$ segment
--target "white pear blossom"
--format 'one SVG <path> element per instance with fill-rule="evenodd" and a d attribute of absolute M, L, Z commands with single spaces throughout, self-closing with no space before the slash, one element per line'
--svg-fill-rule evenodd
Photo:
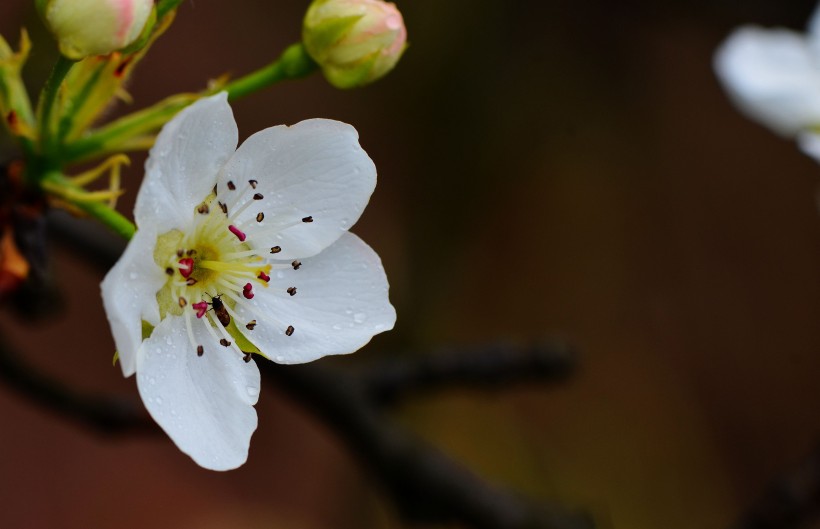
<path fill-rule="evenodd" d="M 768 29 L 755 26 L 744 26 L 734 31 L 719 47 L 714 58 L 714 67 L 719 79 L 734 102 L 747 116 L 760 122 L 782 136 L 795 138 L 803 151 L 820 162 L 820 5 L 810 19 L 806 34 L 780 28 Z"/>
<path fill-rule="evenodd" d="M 122 257 L 102 282 L 103 300 L 125 377 L 136 373 L 139 392 L 150 414 L 184 452 L 205 468 L 220 470 L 232 469 L 246 462 L 250 436 L 258 424 L 255 410 L 261 377 L 252 357 L 253 353 L 284 364 L 308 362 L 326 355 L 351 353 L 364 345 L 376 334 L 392 328 L 396 314 L 388 299 L 388 284 L 379 258 L 373 250 L 347 229 L 358 220 L 376 184 L 376 167 L 359 145 L 357 132 L 350 125 L 320 118 L 289 126 L 270 127 L 251 136 L 237 150 L 238 132 L 225 92 L 196 102 L 173 118 L 160 133 L 146 163 L 146 175 L 138 195 L 134 214 L 138 229 Z"/>

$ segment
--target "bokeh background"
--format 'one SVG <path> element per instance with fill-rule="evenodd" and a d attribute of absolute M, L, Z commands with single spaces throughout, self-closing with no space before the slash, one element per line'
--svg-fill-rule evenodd
<path fill-rule="evenodd" d="M 341 93 L 318 77 L 279 86 L 234 104 L 241 138 L 267 126 L 316 116 L 354 123 L 379 170 L 379 187 L 355 230 L 382 255 L 399 317 L 397 327 L 355 355 L 331 361 L 354 363 L 387 355 L 430 354 L 439 346 L 564 336 L 582 351 L 580 371 L 561 387 L 530 385 L 493 391 L 449 390 L 413 400 L 395 411 L 396 419 L 490 481 L 530 496 L 588 508 L 601 526 L 631 529 L 725 528 L 760 495 L 766 484 L 805 455 L 820 438 L 820 228 L 816 197 L 820 167 L 784 140 L 737 114 L 718 86 L 711 68 L 713 50 L 741 22 L 803 28 L 814 2 L 734 1 L 400 0 L 412 43 L 396 72 L 369 88 Z M 274 527 L 282 529 L 401 527 L 393 507 L 327 428 L 265 382 L 248 464 L 232 473 L 215 473 L 199 469 L 165 437 L 112 439 L 90 433 L 0 386 L 0 528 L 177 528 Z M 239 76 L 273 59 L 286 45 L 297 40 L 306 1 L 188 0 L 176 20 L 138 69 L 130 88 L 136 109 L 174 92 L 195 90 L 226 71 Z M 113 347 L 97 291 L 101 274 L 67 250 L 54 247 L 53 272 L 62 289 L 64 311 L 39 322 L 26 321 L 3 309 L 0 326 L 32 363 L 80 390 L 136 396 L 135 384 L 110 365 Z M 27 0 L 0 2 L 0 31 L 11 42 L 24 24 L 36 42 L 26 74 L 36 88 L 44 79 L 56 52 Z M 134 157 L 121 210 L 129 214 L 144 158 Z"/>

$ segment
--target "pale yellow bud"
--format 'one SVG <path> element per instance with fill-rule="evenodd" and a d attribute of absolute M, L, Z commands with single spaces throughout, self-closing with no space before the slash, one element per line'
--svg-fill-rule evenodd
<path fill-rule="evenodd" d="M 314 0 L 307 11 L 303 27 L 303 42 L 309 54 L 321 67 L 329 82 L 339 88 L 350 88 L 367 84 L 381 78 L 395 66 L 405 49 L 407 34 L 402 16 L 395 4 L 377 0 Z"/>
<path fill-rule="evenodd" d="M 71 59 L 80 59 L 93 55 L 105 55 L 129 46 L 139 38 L 152 16 L 154 5 L 153 0 L 39 0 L 38 7 L 50 30 L 56 36 L 62 54 Z"/>

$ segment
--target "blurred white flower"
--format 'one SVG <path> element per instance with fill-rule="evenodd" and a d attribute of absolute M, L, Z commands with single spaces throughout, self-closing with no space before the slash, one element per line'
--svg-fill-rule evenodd
<path fill-rule="evenodd" d="M 795 138 L 804 152 L 820 162 L 820 7 L 811 16 L 806 34 L 784 29 L 766 29 L 755 26 L 744 26 L 734 31 L 719 47 L 714 58 L 714 68 L 721 83 L 739 109 L 749 117 L 762 123 L 782 136 Z"/>
<path fill-rule="evenodd" d="M 251 354 L 259 354 L 279 363 L 309 362 L 325 355 L 351 353 L 364 345 L 376 334 L 392 328 L 396 314 L 388 299 L 388 284 L 377 254 L 347 229 L 358 220 L 376 184 L 375 166 L 359 145 L 357 131 L 347 124 L 323 119 L 307 120 L 290 127 L 276 126 L 253 134 L 236 150 L 238 131 L 224 93 L 197 102 L 172 119 L 159 135 L 146 164 L 146 175 L 136 201 L 135 216 L 138 230 L 122 257 L 102 282 L 102 296 L 125 376 L 137 373 L 138 390 L 149 412 L 180 448 L 204 468 L 223 470 L 237 467 L 246 461 L 250 437 L 258 424 L 254 406 L 259 394 L 260 376 Z"/>

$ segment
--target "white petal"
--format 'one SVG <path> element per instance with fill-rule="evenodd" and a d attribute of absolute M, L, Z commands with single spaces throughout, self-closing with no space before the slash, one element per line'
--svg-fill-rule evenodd
<path fill-rule="evenodd" d="M 151 150 L 145 167 L 146 173 L 138 195 L 135 210 L 137 225 L 142 228 L 149 222 L 163 227 L 165 232 L 173 228 L 185 230 L 193 217 L 194 209 L 212 190 L 219 170 L 234 152 L 238 141 L 238 133 L 231 109 L 227 102 L 227 94 L 223 93 L 199 100 L 180 112 L 164 126 Z"/>
<path fill-rule="evenodd" d="M 150 228 L 138 230 L 131 240 L 122 256 L 106 276 L 101 285 L 103 303 L 113 334 L 119 357 L 119 362 L 125 376 L 133 375 L 136 367 L 136 353 L 142 341 L 142 320 L 154 325 L 159 324 L 159 310 L 156 298 L 156 294 L 168 278 L 153 259 L 154 246 L 156 242 L 156 235 Z"/>
<path fill-rule="evenodd" d="M 789 136 L 808 126 L 820 123 L 820 59 L 805 37 L 794 32 L 785 30 L 769 30 L 753 27 L 744 27 L 734 32 L 720 47 L 715 56 L 714 67 L 725 88 L 739 108 L 752 118 L 760 121 L 781 134 Z"/>
<path fill-rule="evenodd" d="M 263 195 L 263 199 L 256 201 L 236 219 L 257 247 L 282 246 L 281 258 L 307 257 L 317 254 L 336 240 L 358 220 L 376 185 L 376 167 L 360 146 L 356 130 L 350 125 L 326 119 L 311 119 L 289 127 L 279 126 L 262 130 L 247 139 L 228 162 L 219 179 L 220 200 L 231 204 L 236 193 L 243 193 L 248 201 L 255 192 Z M 275 235 L 275 227 L 296 221 L 293 226 Z M 261 224 L 254 220 L 260 211 L 266 216 Z M 308 216 L 313 216 L 313 222 L 304 224 L 299 220 Z M 254 191 L 248 184 L 249 179 L 259 181 Z M 236 186 L 236 191 L 228 191 L 227 184 L 231 180 Z"/>
<path fill-rule="evenodd" d="M 815 8 L 810 17 L 807 26 L 807 37 L 814 49 L 820 52 L 820 3 Z"/>
<path fill-rule="evenodd" d="M 799 147 L 803 152 L 817 161 L 820 162 L 820 134 L 813 132 L 803 132 L 798 135 L 797 140 Z"/>
<path fill-rule="evenodd" d="M 397 315 L 388 298 L 388 283 L 378 255 L 358 237 L 346 232 L 337 242 L 316 256 L 303 260 L 299 270 L 290 269 L 273 274 L 268 288 L 257 288 L 255 297 L 248 302 L 237 306 L 237 312 L 244 321 L 257 320 L 257 326 L 245 335 L 267 356 L 274 361 L 287 364 L 308 362 L 326 355 L 351 353 L 369 342 L 373 335 L 392 329 Z M 285 290 L 294 285 L 297 289 L 295 296 L 289 296 Z M 291 336 L 286 336 L 285 331 L 290 324 L 296 329 Z"/>
<path fill-rule="evenodd" d="M 204 320 L 194 320 L 193 327 L 195 341 L 204 346 L 204 355 L 199 357 L 187 334 L 184 318 L 170 315 L 158 325 L 151 336 L 144 344 L 139 358 L 137 380 L 140 394 L 150 414 L 184 453 L 188 454 L 201 466 L 215 470 L 226 470 L 238 467 L 246 461 L 250 439 L 257 426 L 257 417 L 253 405 L 257 401 L 260 385 L 259 370 L 254 362 L 245 363 L 240 355 L 230 348 L 223 347 L 207 331 Z"/>

